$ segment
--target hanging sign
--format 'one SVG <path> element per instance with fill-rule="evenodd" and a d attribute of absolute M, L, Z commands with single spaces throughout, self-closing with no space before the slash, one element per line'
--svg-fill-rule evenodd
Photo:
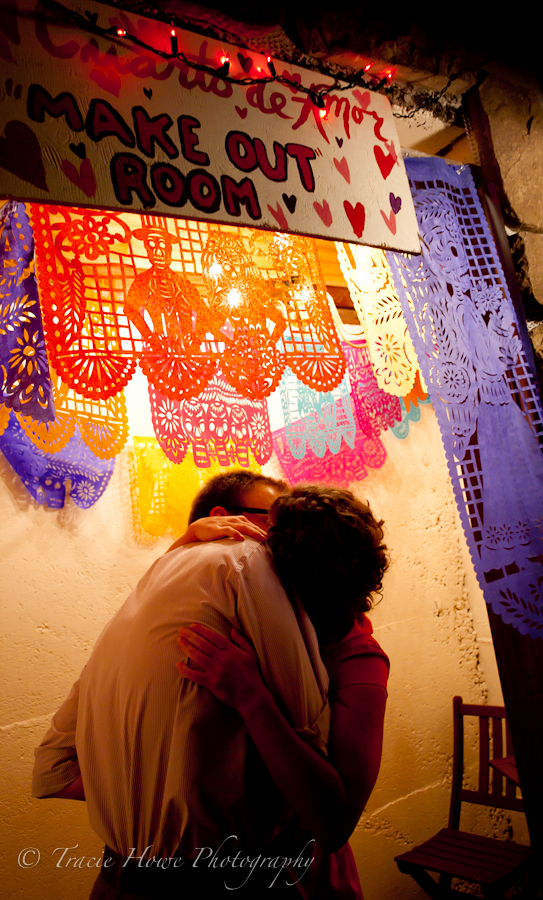
<path fill-rule="evenodd" d="M 252 226 L 420 253 L 415 216 L 391 109 L 386 96 L 357 87 L 341 90 L 345 83 L 189 32 L 171 29 L 169 25 L 95 3 L 67 0 L 65 5 L 48 0 L 14 0 L 3 6 L 0 45 L 4 94 L 0 118 L 0 195 L 49 203 L 135 211 Z"/>

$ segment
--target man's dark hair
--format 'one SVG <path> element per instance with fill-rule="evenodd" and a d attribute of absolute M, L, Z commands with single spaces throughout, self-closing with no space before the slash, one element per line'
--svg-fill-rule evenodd
<path fill-rule="evenodd" d="M 287 590 L 294 589 L 311 620 L 321 642 L 344 637 L 358 616 L 372 607 L 372 595 L 381 591 L 383 576 L 388 566 L 387 548 L 383 543 L 383 522 L 376 520 L 368 504 L 359 500 L 349 491 L 321 485 L 296 485 L 288 495 L 280 496 L 270 510 L 271 527 L 267 538 L 280 577 Z"/>
<path fill-rule="evenodd" d="M 189 515 L 189 524 L 201 518 L 209 515 L 211 510 L 218 505 L 228 510 L 243 505 L 243 497 L 245 493 L 260 484 L 272 486 L 281 492 L 288 490 L 288 485 L 284 481 L 246 470 L 231 470 L 215 476 L 205 483 L 196 496 Z"/>

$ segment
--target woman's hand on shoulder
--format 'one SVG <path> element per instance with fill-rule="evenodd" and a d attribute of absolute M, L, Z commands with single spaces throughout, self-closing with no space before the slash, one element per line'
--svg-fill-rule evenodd
<path fill-rule="evenodd" d="M 207 688 L 221 701 L 242 713 L 249 703 L 253 702 L 259 690 L 266 690 L 262 679 L 256 652 L 247 639 L 233 628 L 229 639 L 202 624 L 196 623 L 179 629 L 178 645 L 194 665 L 179 661 L 176 666 L 181 675 Z"/>
<path fill-rule="evenodd" d="M 262 542 L 266 540 L 267 536 L 266 532 L 257 525 L 252 523 L 244 516 L 212 516 L 199 519 L 189 525 L 187 530 L 181 537 L 177 539 L 167 552 L 171 551 L 186 544 L 198 542 L 208 542 L 229 537 L 241 542 L 247 536 Z"/>

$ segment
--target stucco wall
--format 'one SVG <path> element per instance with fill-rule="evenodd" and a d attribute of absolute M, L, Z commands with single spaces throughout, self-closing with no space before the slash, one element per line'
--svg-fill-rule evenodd
<path fill-rule="evenodd" d="M 451 719 L 452 695 L 458 693 L 471 702 L 501 701 L 483 602 L 457 528 L 457 518 L 433 409 L 423 406 L 421 422 L 412 426 L 408 439 L 400 442 L 390 432 L 382 436 L 389 456 L 382 469 L 373 471 L 356 489 L 385 520 L 393 564 L 386 576 L 384 598 L 372 614 L 376 635 L 392 659 L 383 761 L 379 781 L 352 841 L 367 900 L 415 898 L 423 895 L 409 877 L 398 874 L 393 855 L 424 839 L 446 823 L 452 738 Z M 70 900 L 87 895 L 96 872 L 91 860 L 100 856 L 102 844 L 87 824 L 84 803 L 29 798 L 33 750 L 88 656 L 97 635 L 149 564 L 168 546 L 168 540 L 146 548 L 137 543 L 131 530 L 125 454 L 121 454 L 110 487 L 94 507 L 84 512 L 70 503 L 59 512 L 36 506 L 4 459 L 0 456 L 0 535 L 4 562 L 2 571 L 4 688 L 2 696 L 2 761 L 3 889 L 7 899 Z M 83 858 L 86 868 L 79 868 L 73 861 Z M 19 854 L 26 848 L 36 848 L 20 859 Z M 60 858 L 63 848 L 75 847 Z"/>

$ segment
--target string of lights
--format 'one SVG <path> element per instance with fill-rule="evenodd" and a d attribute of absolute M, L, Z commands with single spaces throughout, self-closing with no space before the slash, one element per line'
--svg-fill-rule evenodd
<path fill-rule="evenodd" d="M 121 27 L 103 27 L 98 24 L 97 14 L 88 12 L 84 15 L 69 9 L 56 0 L 41 0 L 41 4 L 47 9 L 57 14 L 80 30 L 105 37 L 116 37 L 157 55 L 168 62 L 177 61 L 197 71 L 201 71 L 230 83 L 242 86 L 277 83 L 308 95 L 317 108 L 326 110 L 326 97 L 333 93 L 349 90 L 358 86 L 374 91 L 381 91 L 391 83 L 394 73 L 391 68 L 386 74 L 374 75 L 369 72 L 373 63 L 368 63 L 364 68 L 341 81 L 336 79 L 332 85 L 319 87 L 315 86 L 308 87 L 284 74 L 279 74 L 276 70 L 272 58 L 268 55 L 266 59 L 269 74 L 256 77 L 235 77 L 230 74 L 230 59 L 226 52 L 222 54 L 216 67 L 211 66 L 192 60 L 180 49 L 177 32 L 172 23 L 170 30 L 170 40 L 171 50 L 167 51 L 150 45 L 134 34 Z"/>
<path fill-rule="evenodd" d="M 392 85 L 388 95 L 392 104 L 398 104 L 405 107 L 410 107 L 409 111 L 401 112 L 393 108 L 393 114 L 395 118 L 414 119 L 421 110 L 428 111 L 437 118 L 443 118 L 444 109 L 442 102 L 452 84 L 466 75 L 479 73 L 490 60 L 486 60 L 481 63 L 472 65 L 467 65 L 454 74 L 450 75 L 446 84 L 438 91 L 420 90 L 410 97 L 405 89 L 401 89 L 398 85 Z M 462 104 L 461 96 L 450 98 L 453 102 L 449 104 L 449 115 L 452 111 L 452 118 L 455 119 Z"/>

